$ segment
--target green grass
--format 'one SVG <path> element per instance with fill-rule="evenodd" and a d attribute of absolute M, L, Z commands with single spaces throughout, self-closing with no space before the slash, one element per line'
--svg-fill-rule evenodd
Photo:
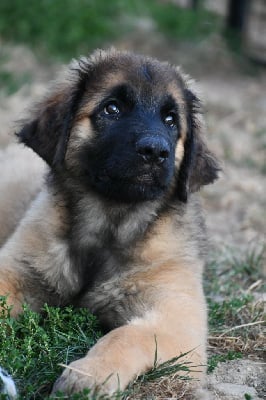
<path fill-rule="evenodd" d="M 201 7 L 196 11 L 191 10 L 188 8 L 178 8 L 167 2 L 163 5 L 158 2 L 150 1 L 150 5 L 147 12 L 155 21 L 160 31 L 166 34 L 169 38 L 183 40 L 199 41 L 200 40 L 214 32 L 219 30 L 221 26 L 221 21 L 220 17 L 213 13 L 212 13 Z"/>
<path fill-rule="evenodd" d="M 241 357 L 245 355 L 251 355 L 260 359 L 263 355 L 263 344 L 264 340 L 263 329 L 263 321 L 265 321 L 265 314 L 263 300 L 256 301 L 253 294 L 253 287 L 257 294 L 265 290 L 263 286 L 263 268 L 265 247 L 254 247 L 254 246 L 241 253 L 226 248 L 225 254 L 216 255 L 214 261 L 210 262 L 206 272 L 205 283 L 209 313 L 209 327 L 210 343 L 212 347 L 211 354 L 208 361 L 208 372 L 213 371 L 218 362 L 223 362 Z"/>
<path fill-rule="evenodd" d="M 4 51 L 0 50 L 0 95 L 6 96 L 10 95 L 14 93 L 22 86 L 27 82 L 30 82 L 30 78 L 29 74 L 25 73 L 22 73 L 16 74 L 9 71 L 5 64 L 8 60 L 8 56 L 6 55 Z"/>
<path fill-rule="evenodd" d="M 30 77 L 26 74 L 21 75 L 23 76 L 16 76 L 18 75 L 12 73 L 5 69 L 0 70 L 0 94 L 6 95 L 10 95 L 18 91 L 25 83 L 30 81 Z"/>
<path fill-rule="evenodd" d="M 122 38 L 129 32 L 133 32 L 138 28 L 137 24 L 140 18 L 151 19 L 157 29 L 173 39 L 180 39 L 199 40 L 219 28 L 217 16 L 201 8 L 196 12 L 190 9 L 182 9 L 170 3 L 165 3 L 154 0 L 131 0 L 127 1 L 119 0 L 108 1 L 104 0 L 30 0 L 26 2 L 22 0 L 0 0 L 0 35 L 4 39 L 27 44 L 34 47 L 35 51 L 44 52 L 67 59 L 87 52 L 96 47 L 111 43 L 118 38 Z M 147 41 L 149 35 L 147 32 Z"/>
<path fill-rule="evenodd" d="M 209 299 L 208 303 L 209 311 L 209 324 L 211 331 L 218 333 L 230 328 L 233 324 L 240 325 L 245 323 L 241 311 L 249 305 L 252 300 L 252 296 L 248 295 L 243 295 L 239 297 L 232 297 L 226 300 L 219 302 L 214 301 Z M 254 320 L 249 322 L 255 322 Z"/>
<path fill-rule="evenodd" d="M 15 379 L 22 399 L 42 399 L 50 392 L 53 383 L 59 375 L 62 369 L 59 365 L 61 363 L 67 364 L 73 360 L 83 356 L 87 351 L 95 342 L 100 335 L 98 325 L 96 319 L 85 309 L 74 310 L 70 307 L 62 309 L 52 308 L 45 306 L 42 314 L 35 313 L 25 307 L 24 312 L 16 319 L 10 317 L 8 307 L 5 306 L 5 301 L 3 298 L 0 303 L 0 309 L 3 308 L 0 324 L 0 365 L 8 371 Z"/>
<path fill-rule="evenodd" d="M 6 64 L 8 60 L 8 55 L 4 53 L 6 52 L 0 50 L 0 95 L 7 96 L 12 94 L 19 90 L 25 83 L 29 83 L 30 82 L 30 78 L 29 74 L 24 72 L 16 73 L 10 72 L 6 65 Z"/>
<path fill-rule="evenodd" d="M 232 296 L 232 294 L 237 294 L 249 289 L 249 287 L 257 281 L 263 278 L 263 265 L 265 261 L 265 246 L 252 245 L 243 252 L 233 249 L 226 249 L 222 252 L 213 255 L 206 269 L 205 280 L 205 292 L 213 297 L 213 295 L 218 294 L 224 296 Z M 260 288 L 261 291 L 266 288 L 261 285 Z"/>
<path fill-rule="evenodd" d="M 229 349 L 229 351 L 223 354 L 219 354 L 209 357 L 208 364 L 208 373 L 210 373 L 214 371 L 218 364 L 218 363 L 223 362 L 227 362 L 225 361 L 239 359 L 243 358 L 243 356 L 241 352 L 231 351 Z"/>

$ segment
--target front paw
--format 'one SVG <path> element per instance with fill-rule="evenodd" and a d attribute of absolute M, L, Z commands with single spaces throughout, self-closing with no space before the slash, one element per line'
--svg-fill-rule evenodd
<path fill-rule="evenodd" d="M 61 392 L 67 395 L 72 395 L 70 394 L 81 392 L 85 389 L 90 389 L 90 393 L 94 393 L 95 391 L 106 394 L 111 394 L 119 389 L 119 380 L 117 376 L 111 372 L 106 371 L 104 364 L 99 360 L 85 357 L 85 358 L 73 362 L 66 367 L 62 374 L 55 383 L 53 387 L 52 393 Z"/>
<path fill-rule="evenodd" d="M 58 378 L 53 387 L 52 394 L 54 394 L 57 392 L 61 392 L 65 394 L 69 395 L 74 393 L 83 391 L 85 388 L 94 389 L 95 385 L 95 381 L 92 376 L 87 372 L 89 371 L 84 370 L 83 363 L 79 361 L 74 362 L 67 366 L 60 377 Z"/>

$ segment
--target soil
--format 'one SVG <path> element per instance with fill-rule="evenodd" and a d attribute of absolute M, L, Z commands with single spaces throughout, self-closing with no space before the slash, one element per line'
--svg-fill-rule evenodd
<path fill-rule="evenodd" d="M 243 57 L 233 55 L 228 50 L 220 37 L 213 36 L 200 43 L 195 44 L 187 43 L 174 44 L 153 32 L 151 24 L 145 20 L 139 22 L 140 29 L 137 34 L 115 44 L 117 48 L 129 49 L 151 55 L 181 65 L 183 69 L 195 78 L 205 104 L 204 108 L 207 122 L 207 140 L 211 148 L 221 160 L 223 172 L 219 181 L 203 190 L 202 196 L 206 212 L 207 223 L 213 249 L 233 248 L 239 253 L 253 246 L 258 247 L 265 243 L 266 191 L 266 69 L 252 65 Z M 55 77 L 55 72 L 60 69 L 60 65 L 46 65 L 36 59 L 31 51 L 22 46 L 12 47 L 2 44 L 2 52 L 6 55 L 7 62 L 1 66 L 15 74 L 27 73 L 30 77 L 30 81 L 24 85 L 15 93 L 8 96 L 0 89 L 0 148 L 5 149 L 13 141 L 14 121 L 23 116 L 23 110 L 45 93 L 47 82 Z M 247 359 L 222 362 L 209 377 L 209 387 L 215 399 L 239 400 L 244 398 L 261 399 L 265 396 L 265 362 Z"/>

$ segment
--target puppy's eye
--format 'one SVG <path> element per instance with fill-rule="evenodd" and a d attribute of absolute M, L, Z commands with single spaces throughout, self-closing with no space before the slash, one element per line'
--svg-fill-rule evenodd
<path fill-rule="evenodd" d="M 169 113 L 163 118 L 164 122 L 167 126 L 172 127 L 176 126 L 176 116 L 173 112 Z"/>
<path fill-rule="evenodd" d="M 104 109 L 104 113 L 107 115 L 116 115 L 120 113 L 120 110 L 118 106 L 115 102 L 111 102 L 105 106 Z"/>

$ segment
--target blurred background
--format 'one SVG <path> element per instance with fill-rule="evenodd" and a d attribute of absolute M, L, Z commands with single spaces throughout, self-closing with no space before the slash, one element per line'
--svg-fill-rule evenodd
<path fill-rule="evenodd" d="M 206 275 L 206 289 L 209 305 L 211 330 L 216 333 L 222 317 L 225 331 L 233 329 L 227 342 L 213 336 L 210 340 L 210 349 L 215 352 L 214 359 L 227 355 L 229 360 L 240 356 L 261 360 L 263 337 L 261 326 L 262 311 L 258 312 L 255 304 L 262 306 L 265 296 L 263 292 L 263 269 L 265 273 L 266 193 L 266 0 L 66 0 L 0 0 L 0 163 L 14 141 L 15 121 L 22 117 L 24 110 L 31 107 L 46 91 L 48 82 L 60 74 L 62 65 L 81 54 L 86 55 L 94 49 L 114 46 L 120 49 L 131 50 L 153 56 L 180 66 L 195 79 L 204 107 L 207 125 L 206 134 L 209 145 L 221 161 L 223 172 L 220 180 L 202 191 L 202 198 L 205 208 L 210 241 L 209 264 Z M 223 372 L 229 381 L 234 374 L 234 383 L 242 370 L 250 371 L 253 367 L 255 379 L 249 379 L 249 385 L 257 385 L 258 394 L 265 395 L 265 386 L 259 379 L 257 364 L 245 364 L 242 369 L 236 364 L 231 369 L 227 366 Z M 250 321 L 254 329 L 235 330 L 235 325 L 249 326 Z M 229 395 L 218 394 L 218 399 L 230 399 Z"/>

